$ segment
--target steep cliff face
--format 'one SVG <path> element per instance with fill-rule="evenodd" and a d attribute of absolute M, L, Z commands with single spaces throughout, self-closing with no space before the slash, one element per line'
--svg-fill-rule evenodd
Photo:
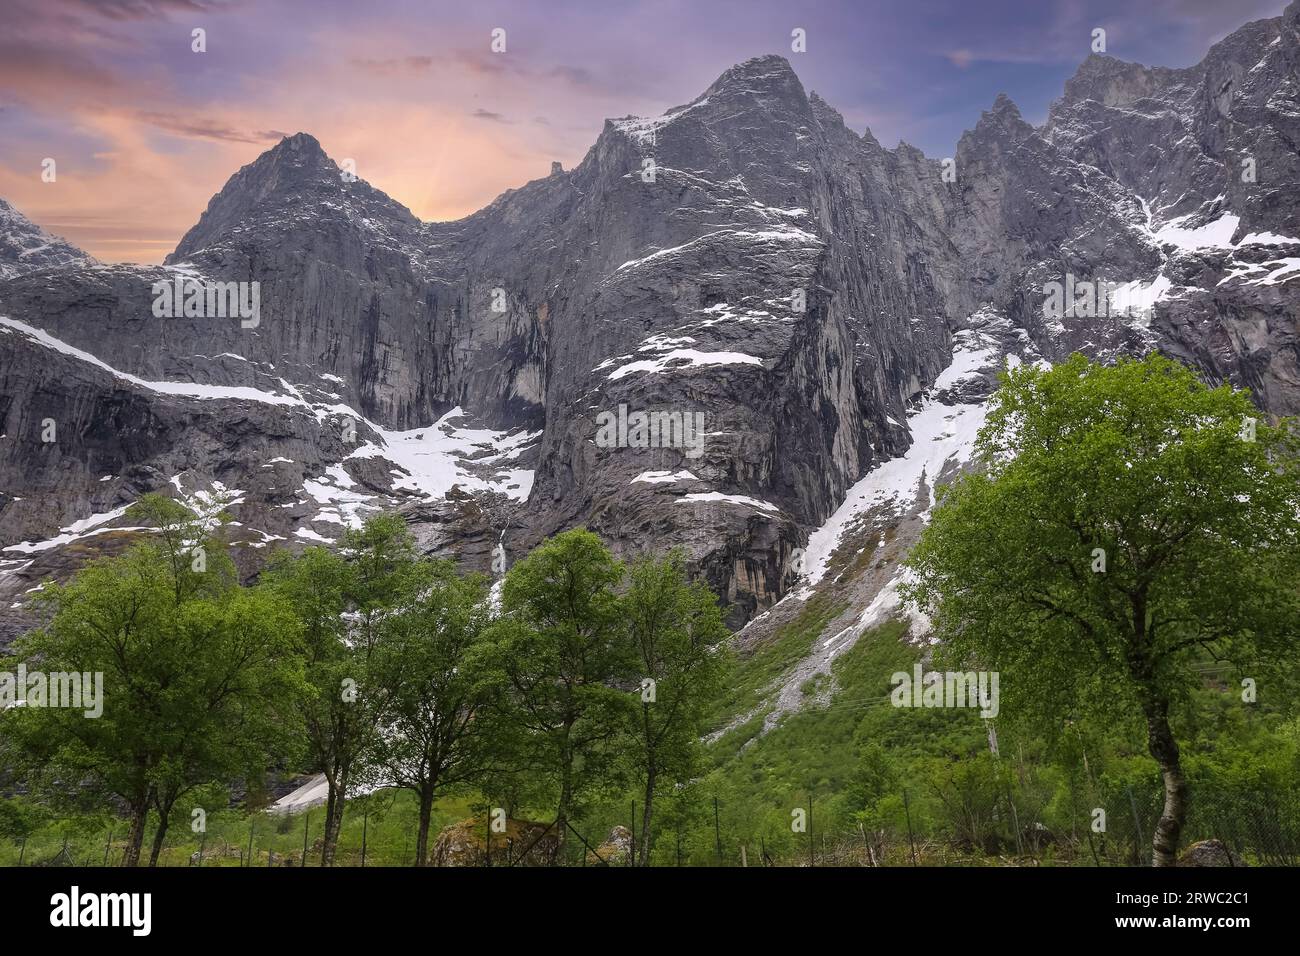
<path fill-rule="evenodd" d="M 1084 62 L 1051 110 L 1044 132 L 1049 139 L 1143 198 L 1167 221 L 1201 212 L 1219 199 L 1239 220 L 1236 239 L 1253 232 L 1271 231 L 1292 237 L 1300 233 L 1293 187 L 1300 179 L 1300 9 L 1293 3 L 1281 17 L 1250 23 L 1213 47 L 1199 65 L 1179 70 L 1151 68 L 1094 54 Z"/>
<path fill-rule="evenodd" d="M 1189 70 L 1154 69 L 1097 56 L 1085 61 L 1040 129 L 1001 96 L 961 140 L 950 168 L 904 144 L 891 151 L 854 132 L 776 56 L 733 66 L 698 98 L 659 117 L 610 119 L 580 166 L 525 184 L 460 222 L 426 223 L 327 156 L 311 135 L 291 136 L 233 176 L 161 268 L 98 266 L 70 248 L 0 258 L 0 521 L 0 597 L 10 606 L 0 637 L 24 627 L 23 595 L 47 575 L 63 576 L 96 547 L 129 539 L 121 509 L 148 491 L 170 486 L 189 496 L 227 489 L 250 572 L 269 541 L 328 541 L 376 507 L 402 508 L 425 547 L 482 570 L 517 558 L 546 534 L 585 523 L 623 554 L 680 545 L 729 607 L 729 620 L 756 641 L 814 592 L 832 588 L 847 608 L 820 647 L 831 656 L 850 645 L 865 619 L 891 612 L 897 564 L 923 523 L 937 481 L 964 462 L 999 370 L 1009 361 L 1054 361 L 1078 349 L 1101 359 L 1162 348 L 1216 379 L 1250 387 L 1266 412 L 1300 411 L 1295 320 L 1300 260 L 1297 70 L 1300 3 L 1282 17 L 1245 26 Z M 154 315 L 155 283 L 258 283 L 258 318 Z M 1114 308 L 1050 310 L 1050 288 L 1102 284 L 1115 292 Z M 0 215 L 0 242 L 32 250 L 31 229 Z"/>
<path fill-rule="evenodd" d="M 744 618 L 782 593 L 793 575 L 788 560 L 805 527 L 829 515 L 851 482 L 890 448 L 902 448 L 903 405 L 945 362 L 943 278 L 929 275 L 926 250 L 904 208 L 887 195 L 898 176 L 891 155 L 849 133 L 833 110 L 806 95 L 786 60 L 765 56 L 729 70 L 698 99 L 659 118 L 612 120 L 567 186 L 582 193 L 582 204 L 558 232 L 562 269 L 547 288 L 548 346 L 547 419 L 531 508 L 539 531 L 550 531 L 582 520 L 627 550 L 680 543 Z M 703 447 L 601 447 L 599 417 L 620 409 L 703 417 Z"/>

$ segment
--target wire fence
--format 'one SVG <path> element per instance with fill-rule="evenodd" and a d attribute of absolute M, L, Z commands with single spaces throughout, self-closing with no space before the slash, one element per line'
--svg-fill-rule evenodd
<path fill-rule="evenodd" d="M 780 849 L 761 836 L 741 838 L 720 824 L 720 802 L 712 797 L 705 808 L 709 841 L 708 866 L 958 866 L 1003 865 L 1149 866 L 1152 838 L 1163 809 L 1163 791 L 1155 784 L 1122 786 L 1097 797 L 1095 787 L 1073 789 L 1066 815 L 1048 813 L 1030 788 L 1013 786 L 969 791 L 947 804 L 930 799 L 945 812 L 923 825 L 918 816 L 916 791 L 898 792 L 899 819 L 819 829 L 811 818 L 809 828 Z M 1184 855 L 1199 844 L 1215 865 L 1300 866 L 1300 794 L 1260 788 L 1191 787 L 1180 847 Z M 620 827 L 599 840 L 572 824 L 510 822 L 505 832 L 493 832 L 490 818 L 465 820 L 430 835 L 430 864 L 460 866 L 624 866 L 637 864 L 635 827 Z M 289 817 L 262 814 L 250 819 L 245 837 L 192 835 L 187 827 L 176 831 L 163 843 L 162 866 L 320 867 L 324 810 Z M 120 866 L 125 853 L 125 829 L 118 827 L 96 841 L 72 838 L 15 841 L 10 866 Z M 333 866 L 415 865 L 415 834 L 403 828 L 374 829 L 365 815 L 358 839 L 340 840 Z M 666 829 L 658 834 L 658 865 L 684 865 L 681 834 Z M 147 864 L 152 843 L 146 838 L 140 861 Z M 450 843 L 444 834 L 459 829 Z"/>

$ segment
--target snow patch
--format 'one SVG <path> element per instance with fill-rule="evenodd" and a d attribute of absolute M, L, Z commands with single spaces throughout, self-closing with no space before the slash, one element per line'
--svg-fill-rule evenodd
<path fill-rule="evenodd" d="M 830 559 L 845 532 L 863 512 L 885 505 L 900 511 L 913 505 L 924 483 L 928 492 L 927 510 L 935 504 L 935 482 L 950 463 L 969 461 L 987 412 L 984 404 L 944 405 L 930 396 L 907 419 L 913 442 L 903 455 L 883 462 L 850 488 L 843 502 L 823 525 L 810 534 L 804 557 L 808 586 L 814 586 L 825 577 Z M 957 334 L 952 362 L 937 378 L 931 393 L 942 391 L 996 363 L 997 351 L 974 330 L 966 330 Z"/>
<path fill-rule="evenodd" d="M 689 493 L 678 499 L 678 503 L 715 502 L 722 502 L 752 507 L 779 514 L 781 510 L 777 505 L 747 496 L 726 494 L 718 492 Z"/>
<path fill-rule="evenodd" d="M 608 374 L 607 380 L 617 380 L 636 372 L 646 372 L 651 374 L 688 368 L 695 368 L 720 365 L 741 364 L 763 366 L 762 359 L 742 353 L 729 351 L 709 352 L 686 348 L 674 349 L 655 358 L 635 361 L 621 366 Z"/>
<path fill-rule="evenodd" d="M 644 471 L 631 480 L 631 484 L 639 482 L 655 484 L 662 483 L 672 483 L 699 480 L 688 470 L 683 470 L 673 473 L 666 471 Z"/>
<path fill-rule="evenodd" d="M 465 416 L 459 405 L 429 427 L 401 431 L 386 430 L 373 425 L 383 444 L 369 442 L 348 455 L 348 459 L 380 457 L 396 465 L 394 487 L 410 491 L 429 500 L 442 497 L 457 484 L 467 491 L 499 491 L 516 500 L 526 500 L 531 491 L 534 473 L 528 469 L 505 469 L 503 478 L 491 482 L 466 469 L 462 460 L 477 456 L 474 460 L 481 463 L 491 463 L 513 454 L 539 437 L 539 433 L 519 432 L 511 434 L 484 429 L 458 427 L 452 422 Z"/>
<path fill-rule="evenodd" d="M 60 530 L 60 534 L 44 541 L 34 543 L 26 541 L 6 547 L 4 551 L 14 551 L 24 553 L 34 553 L 41 552 L 110 530 L 142 530 L 140 529 L 129 529 L 103 528 L 103 526 L 124 516 L 129 505 L 124 505 L 111 511 L 92 515 L 84 519 L 76 521 Z"/>

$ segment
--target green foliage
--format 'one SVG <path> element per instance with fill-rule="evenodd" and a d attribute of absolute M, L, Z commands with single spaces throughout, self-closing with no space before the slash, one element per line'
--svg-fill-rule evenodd
<path fill-rule="evenodd" d="M 1130 715 L 1153 699 L 1183 701 L 1200 680 L 1194 668 L 1206 656 L 1256 666 L 1293 658 L 1300 575 L 1300 458 L 1291 432 L 1258 422 L 1254 442 L 1241 439 L 1242 422 L 1259 415 L 1243 392 L 1203 386 L 1185 367 L 1157 356 L 1104 368 L 1077 356 L 1047 372 L 1029 366 L 1010 371 L 978 440 L 981 471 L 963 475 L 945 490 L 930 526 L 908 562 L 919 580 L 905 593 L 931 615 L 949 661 L 979 664 L 1002 671 L 1003 712 L 1056 725 L 1083 709 Z"/>
<path fill-rule="evenodd" d="M 492 765 L 494 740 L 500 735 L 490 705 L 495 696 L 484 638 L 490 612 L 486 582 L 480 576 L 460 577 L 449 560 L 426 563 L 417 588 L 405 590 L 379 624 L 379 637 L 369 664 L 372 684 L 383 689 L 385 703 L 370 761 L 384 780 L 415 792 L 420 807 L 416 859 L 421 866 L 426 861 L 431 812 L 435 799 L 444 790 L 480 777 Z"/>
<path fill-rule="evenodd" d="M 401 675 L 380 648 L 386 632 L 400 644 L 412 630 L 396 626 L 392 618 L 405 604 L 412 618 L 418 616 L 418 596 L 428 587 L 439 570 L 418 558 L 413 537 L 399 515 L 380 514 L 369 517 L 360 528 L 345 531 L 338 553 L 311 547 L 297 557 L 282 557 L 266 572 L 266 587 L 286 603 L 301 622 L 307 689 L 301 700 L 309 768 L 325 775 L 329 786 L 321 860 L 328 865 L 333 859 L 346 798 L 357 783 L 376 780 L 379 763 L 375 755 L 382 742 L 381 727 L 395 705 L 392 695 Z"/>
<path fill-rule="evenodd" d="M 710 749 L 717 763 L 705 783 L 720 799 L 733 848 L 742 841 L 756 854 L 760 845 L 776 856 L 793 854 L 806 838 L 791 831 L 792 809 L 807 809 L 812 796 L 814 831 L 831 832 L 855 825 L 854 812 L 864 810 L 867 784 L 861 750 L 870 747 L 870 738 L 862 739 L 858 729 L 868 715 L 884 714 L 903 721 L 923 711 L 898 712 L 889 706 L 889 679 L 893 671 L 910 668 L 917 651 L 901 641 L 907 626 L 892 621 L 864 633 L 855 644 L 832 663 L 830 676 L 835 689 L 829 706 L 813 706 L 786 716 L 766 734 L 758 736 L 765 719 L 757 717 L 720 738 Z M 806 625 L 798 620 L 793 627 L 800 630 Z"/>
<path fill-rule="evenodd" d="M 511 569 L 504 584 L 500 619 L 491 627 L 485 662 L 498 689 L 501 721 L 517 735 L 515 753 L 532 752 L 531 766 L 553 792 L 560 826 L 588 803 L 607 791 L 617 779 L 615 740 L 633 703 L 631 693 L 614 685 L 621 681 L 626 685 L 635 678 L 634 660 L 625 632 L 617 590 L 625 571 L 593 533 L 578 528 L 549 539 Z"/>
<path fill-rule="evenodd" d="M 774 681 L 795 664 L 807 656 L 813 645 L 828 623 L 844 611 L 845 605 L 824 594 L 818 594 L 807 602 L 796 619 L 771 639 L 756 648 L 747 656 L 740 657 L 718 701 L 710 720 L 716 726 L 730 719 L 747 714 L 763 704 Z"/>
<path fill-rule="evenodd" d="M 281 705 L 301 684 L 301 666 L 293 653 L 298 621 L 266 591 L 238 588 L 223 543 L 211 534 L 219 525 L 205 525 L 178 503 L 147 495 L 136 514 L 165 522 L 157 535 L 134 546 L 120 558 L 92 562 L 67 585 L 51 585 L 41 596 L 53 614 L 48 624 L 18 641 L 15 655 L 31 670 L 103 675 L 102 715 L 88 718 L 83 710 L 60 707 L 18 707 L 3 715 L 4 729 L 16 742 L 33 785 L 54 801 L 67 792 L 66 780 L 79 780 L 81 791 L 117 797 L 131 809 L 136 853 L 145 813 L 156 808 L 165 827 L 177 799 L 214 779 L 228 780 L 263 768 L 267 751 L 283 747 L 294 734 L 292 708 Z"/>
<path fill-rule="evenodd" d="M 1261 422 L 1246 393 L 1203 385 L 1189 369 L 1157 355 L 1104 367 L 1077 356 L 1049 370 L 1027 367 L 1011 370 L 996 396 L 978 442 L 980 470 L 958 478 L 946 491 L 909 564 L 916 578 L 903 592 L 932 618 L 943 647 L 940 661 L 1001 671 L 1002 713 L 1053 736 L 1071 716 L 1088 715 L 1146 724 L 1149 749 L 1164 776 L 1165 808 L 1153 832 L 1154 861 L 1173 864 L 1186 811 L 1186 785 L 1173 725 L 1188 717 L 1206 658 L 1270 674 L 1275 688 L 1283 685 L 1277 673 L 1294 665 L 1295 623 L 1300 614 L 1300 448 L 1290 430 Z"/>
<path fill-rule="evenodd" d="M 642 793 L 639 860 L 647 865 L 653 848 L 655 796 L 666 783 L 681 783 L 694 777 L 702 751 L 700 743 L 709 706 L 723 686 L 728 660 L 722 644 L 729 635 L 715 597 L 703 582 L 688 583 L 683 554 L 675 551 L 662 560 L 642 559 L 630 568 L 630 584 L 620 603 L 636 666 L 642 676 L 639 705 L 629 716 L 627 754 Z"/>

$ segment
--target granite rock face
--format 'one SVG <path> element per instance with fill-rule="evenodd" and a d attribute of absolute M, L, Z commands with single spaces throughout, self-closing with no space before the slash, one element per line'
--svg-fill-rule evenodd
<path fill-rule="evenodd" d="M 0 215 L 0 450 L 0 597 L 9 608 L 0 639 L 25 627 L 24 594 L 110 541 L 129 540 L 120 510 L 146 492 L 170 486 L 189 497 L 227 489 L 250 574 L 270 541 L 328 542 L 375 507 L 401 508 L 425 549 L 498 573 L 544 536 L 582 523 L 625 555 L 680 545 L 727 606 L 730 623 L 761 633 L 780 598 L 833 580 L 850 589 L 851 614 L 884 607 L 897 558 L 856 570 L 833 556 L 887 513 L 903 543 L 930 502 L 934 483 L 963 460 L 999 371 L 1009 361 L 1056 361 L 1077 350 L 1102 359 L 1163 349 L 1212 378 L 1250 387 L 1265 413 L 1300 412 L 1295 316 L 1300 285 L 1300 2 L 1281 17 L 1249 24 L 1214 47 L 1199 66 L 1174 71 L 1089 57 L 1039 129 L 1000 96 L 945 161 L 855 133 L 776 55 L 731 67 L 700 97 L 657 118 L 610 119 L 582 163 L 521 186 L 461 221 L 425 224 L 300 132 L 232 176 L 162 267 L 99 266 L 70 250 L 10 257 L 31 230 Z M 256 282 L 257 318 L 157 313 L 158 288 Z M 1051 309 L 1051 289 L 1107 288 L 1098 308 Z"/>

